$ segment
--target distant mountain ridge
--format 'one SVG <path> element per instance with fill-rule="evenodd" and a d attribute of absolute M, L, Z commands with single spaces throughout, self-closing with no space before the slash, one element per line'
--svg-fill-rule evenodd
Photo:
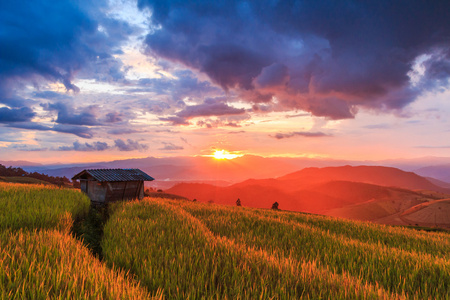
<path fill-rule="evenodd" d="M 226 187 L 220 187 L 207 184 L 197 184 L 181 183 L 165 191 L 180 195 L 192 200 L 229 205 L 235 205 L 235 201 L 239 198 L 243 206 L 262 208 L 270 208 L 274 202 L 278 202 L 281 209 L 345 217 L 353 219 L 377 221 L 387 224 L 405 225 L 400 216 L 402 212 L 413 206 L 450 196 L 450 190 L 435 185 L 426 179 L 412 172 L 406 172 L 395 168 L 374 166 L 343 166 L 341 167 L 307 168 L 277 178 L 251 179 Z"/>
<path fill-rule="evenodd" d="M 414 190 L 417 189 L 422 189 L 443 192 L 450 192 L 450 189 L 443 188 L 430 182 L 429 180 L 412 172 L 406 172 L 396 168 L 380 166 L 347 166 L 342 167 L 308 168 L 277 178 L 278 180 L 285 181 L 300 181 L 305 180 L 310 184 L 336 180 L 360 182 L 384 186 L 390 186 Z"/>
<path fill-rule="evenodd" d="M 353 161 L 326 159 L 278 157 L 263 157 L 252 155 L 246 155 L 232 160 L 217 160 L 213 158 L 200 156 L 190 157 L 165 157 L 159 158 L 153 157 L 108 161 L 93 163 L 66 164 L 50 165 L 41 165 L 23 161 L 10 163 L 14 166 L 28 164 L 22 168 L 29 172 L 38 172 L 54 176 L 65 176 L 69 178 L 86 168 L 139 168 L 157 179 L 150 184 L 159 188 L 168 188 L 179 182 L 188 181 L 201 182 L 205 181 L 228 182 L 228 184 L 238 183 L 250 178 L 258 179 L 275 178 L 309 167 L 328 167 L 348 165 L 356 166 L 361 165 L 375 166 L 384 165 L 395 167 L 408 171 L 414 170 L 440 162 L 447 162 L 449 158 L 427 158 L 412 160 L 366 161 Z M 450 176 L 450 168 L 446 174 Z"/>
<path fill-rule="evenodd" d="M 448 183 L 450 182 L 450 164 L 445 164 L 443 165 L 437 165 L 425 167 L 415 170 L 416 173 L 422 176 L 431 177 L 445 182 Z"/>

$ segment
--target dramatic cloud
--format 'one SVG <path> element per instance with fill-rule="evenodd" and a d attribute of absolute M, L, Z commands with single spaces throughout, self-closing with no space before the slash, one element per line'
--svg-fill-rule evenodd
<path fill-rule="evenodd" d="M 357 112 L 358 106 L 385 111 L 400 109 L 412 102 L 426 89 L 434 89 L 448 83 L 450 75 L 450 20 L 447 13 L 450 9 L 450 2 L 442 1 L 427 2 L 423 1 L 312 1 L 242 1 L 232 0 L 225 2 L 197 1 L 193 2 L 138 0 L 139 8 L 151 8 L 153 25 L 151 33 L 146 36 L 147 53 L 183 64 L 204 73 L 226 91 L 235 90 L 247 101 L 257 103 L 272 101 L 285 110 L 300 109 L 316 115 L 336 119 L 352 118 Z M 410 81 L 417 58 L 427 55 L 422 65 L 425 70 L 415 84 Z M 197 108 L 193 106 L 184 113 L 189 117 Z"/>
<path fill-rule="evenodd" d="M 93 137 L 94 135 L 93 131 L 90 128 L 82 126 L 66 125 L 56 124 L 52 127 L 44 125 L 34 122 L 18 122 L 16 123 L 10 123 L 8 126 L 10 127 L 24 129 L 40 131 L 51 131 L 65 133 L 73 134 L 80 137 L 89 139 Z"/>
<path fill-rule="evenodd" d="M 297 136 L 306 137 L 327 137 L 331 136 L 322 132 L 292 132 L 288 133 L 278 133 L 272 136 L 272 135 L 269 136 L 279 139 L 289 138 Z"/>
<path fill-rule="evenodd" d="M 134 141 L 130 139 L 127 139 L 127 141 L 125 141 L 121 139 L 114 140 L 115 146 L 118 150 L 123 151 L 132 151 L 136 150 L 141 151 L 147 150 L 149 148 L 148 145 L 144 144 L 140 144 L 138 141 Z"/>
<path fill-rule="evenodd" d="M 170 116 L 172 117 L 158 118 L 162 121 L 164 121 L 172 123 L 172 125 L 189 125 L 189 123 L 185 118 L 174 116 Z"/>
<path fill-rule="evenodd" d="M 59 101 L 72 99 L 72 97 L 70 95 L 58 93 L 53 91 L 40 91 L 38 92 L 34 92 L 33 95 L 36 98 L 46 99 L 53 100 L 57 100 Z"/>
<path fill-rule="evenodd" d="M 245 109 L 239 109 L 231 106 L 223 102 L 225 100 L 221 98 L 206 98 L 202 104 L 186 106 L 183 110 L 177 112 L 175 116 L 163 118 L 159 120 L 172 122 L 173 125 L 187 125 L 189 124 L 188 120 L 197 117 L 224 116 L 241 115 L 246 113 Z M 205 124 L 200 124 L 201 126 Z"/>
<path fill-rule="evenodd" d="M 238 109 L 230 106 L 225 103 L 221 102 L 221 100 L 213 99 L 206 99 L 203 104 L 187 106 L 185 109 L 177 113 L 177 116 L 180 117 L 189 119 L 190 118 L 202 116 L 216 116 L 229 115 L 244 114 L 246 109 Z"/>
<path fill-rule="evenodd" d="M 189 70 L 175 70 L 172 75 L 176 78 L 168 78 L 164 76 L 160 78 L 141 78 L 136 84 L 141 88 L 134 91 L 149 91 L 161 95 L 171 95 L 172 99 L 177 101 L 187 97 L 202 97 L 211 93 L 221 93 L 220 89 L 214 86 L 208 81 L 200 81 L 193 72 Z"/>
<path fill-rule="evenodd" d="M 0 107 L 0 123 L 21 122 L 26 122 L 31 120 L 35 115 L 35 113 L 29 108 L 28 107 L 16 108 Z"/>
<path fill-rule="evenodd" d="M 15 98 L 25 85 L 30 83 L 37 86 L 49 81 L 62 83 L 68 91 L 78 92 L 79 88 L 72 83 L 75 76 L 106 81 L 115 81 L 123 79 L 122 62 L 113 56 L 120 52 L 120 46 L 137 30 L 125 22 L 111 18 L 106 13 L 108 6 L 107 1 L 58 1 L 43 0 L 27 2 L 0 1 L 0 26 L 2 30 L 0 36 L 0 98 Z M 35 96 L 53 100 L 55 96 L 61 101 L 64 97 L 52 92 L 37 92 Z"/>
<path fill-rule="evenodd" d="M 48 111 L 57 111 L 57 117 L 56 122 L 60 124 L 79 125 L 86 125 L 91 126 L 96 125 L 100 125 L 97 119 L 97 112 L 98 108 L 92 105 L 84 108 L 78 113 L 76 112 L 74 108 L 67 104 L 62 102 L 59 102 L 54 104 L 42 104 L 41 106 Z"/>
<path fill-rule="evenodd" d="M 58 150 L 63 151 L 103 151 L 110 148 L 107 143 L 103 142 L 84 143 L 81 143 L 77 141 L 75 141 L 72 146 L 62 146 L 58 148 Z"/>
<path fill-rule="evenodd" d="M 122 119 L 122 114 L 117 112 L 114 112 L 106 114 L 106 117 L 105 122 L 110 123 L 115 123 L 120 122 L 124 119 Z"/>

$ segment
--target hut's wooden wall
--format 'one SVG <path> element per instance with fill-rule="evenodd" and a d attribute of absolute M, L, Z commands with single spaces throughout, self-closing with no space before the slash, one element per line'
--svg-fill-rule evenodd
<path fill-rule="evenodd" d="M 87 194 L 91 200 L 91 201 L 100 202 L 105 202 L 106 200 L 106 189 L 105 185 L 97 181 L 88 181 L 87 188 Z"/>
<path fill-rule="evenodd" d="M 80 188 L 82 192 L 87 193 L 87 180 L 81 179 L 80 182 Z"/>
<path fill-rule="evenodd" d="M 93 180 L 80 180 L 81 190 L 87 194 L 92 201 L 102 203 L 116 201 L 139 199 L 140 201 L 144 196 L 144 181 L 113 182 L 100 182 Z"/>
<path fill-rule="evenodd" d="M 143 198 L 144 186 L 143 181 L 131 181 L 127 182 L 109 182 L 105 183 L 107 190 L 106 197 L 107 201 L 119 201 L 124 200 L 141 199 Z"/>

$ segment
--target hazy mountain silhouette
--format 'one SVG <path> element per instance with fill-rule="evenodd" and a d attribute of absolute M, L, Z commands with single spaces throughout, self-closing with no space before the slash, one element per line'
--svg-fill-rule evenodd
<path fill-rule="evenodd" d="M 425 167 L 415 170 L 415 174 L 416 173 L 422 176 L 431 177 L 445 182 L 446 183 L 450 184 L 450 164 L 446 164 L 444 165 L 437 165 L 433 166 Z"/>
<path fill-rule="evenodd" d="M 275 201 L 279 203 L 279 209 L 322 214 L 353 219 L 377 221 L 390 224 L 405 224 L 398 215 L 413 206 L 445 197 L 441 193 L 446 192 L 450 195 L 450 190 L 435 185 L 426 179 L 416 174 L 389 167 L 379 167 L 361 166 L 355 167 L 346 166 L 342 167 L 308 168 L 276 178 L 266 179 L 251 179 L 226 187 L 220 187 L 207 184 L 192 184 L 186 183 L 178 184 L 166 191 L 202 202 L 211 202 L 228 205 L 235 205 L 235 201 L 239 198 L 243 206 L 262 208 L 270 208 Z M 429 190 L 433 192 L 424 193 L 420 190 Z"/>

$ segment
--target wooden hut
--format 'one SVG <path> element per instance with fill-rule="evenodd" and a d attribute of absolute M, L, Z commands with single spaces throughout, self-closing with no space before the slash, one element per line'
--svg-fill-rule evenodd
<path fill-rule="evenodd" d="M 88 195 L 92 202 L 99 203 L 106 203 L 114 201 L 118 201 L 138 199 L 141 200 L 144 196 L 144 181 L 151 181 L 155 179 L 153 178 L 142 171 L 138 169 L 87 169 L 73 176 L 72 180 L 80 180 L 81 190 Z"/>

